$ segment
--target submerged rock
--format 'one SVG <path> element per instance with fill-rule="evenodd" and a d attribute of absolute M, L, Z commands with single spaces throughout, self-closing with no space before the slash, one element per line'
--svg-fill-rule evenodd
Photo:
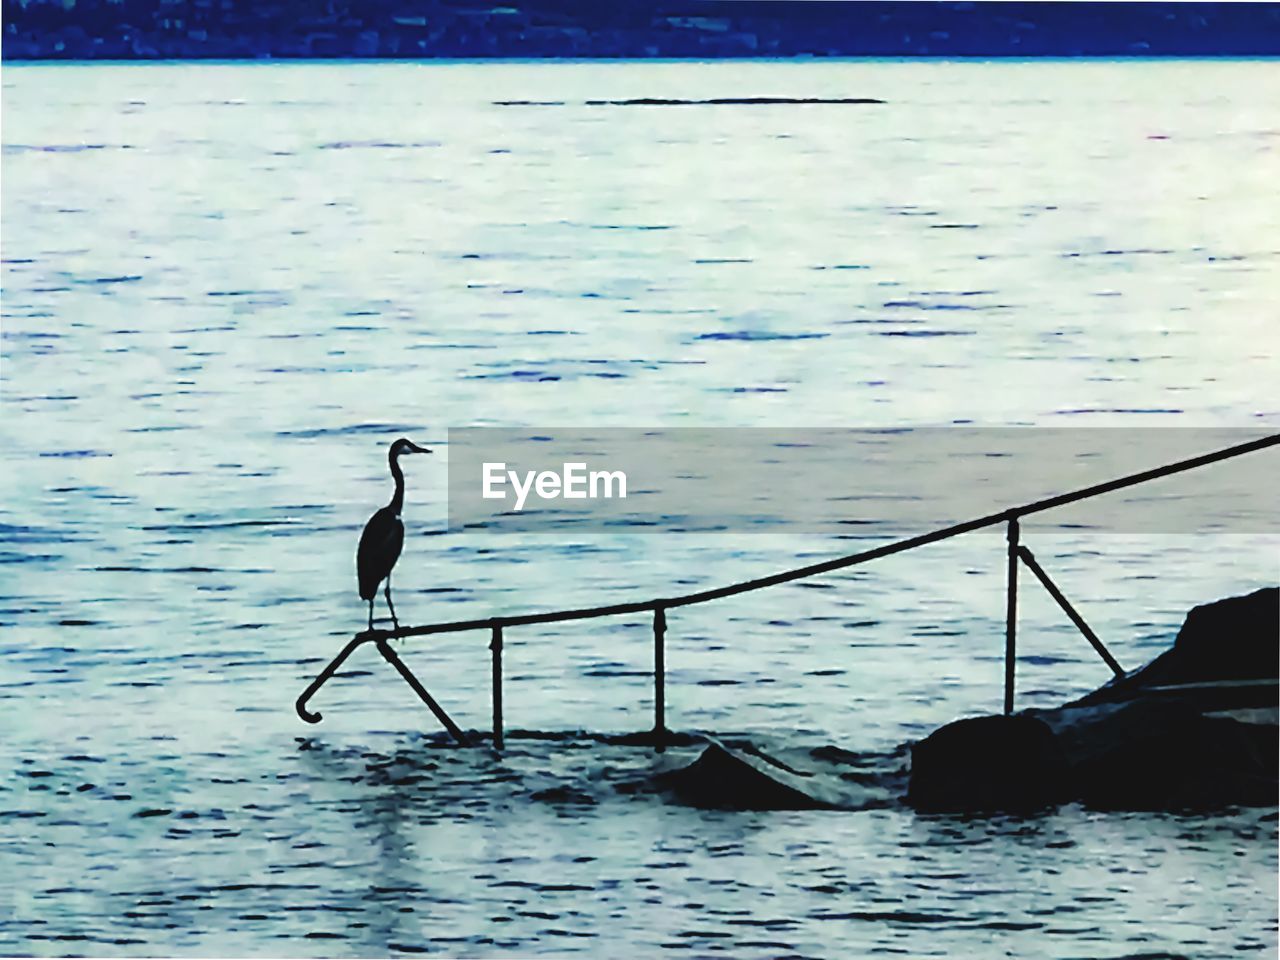
<path fill-rule="evenodd" d="M 686 766 L 658 775 L 657 780 L 660 787 L 670 790 L 686 803 L 703 808 L 734 810 L 769 810 L 828 809 L 838 805 L 811 773 L 802 772 L 758 751 L 734 748 L 708 737 L 709 745 L 697 759 Z"/>
<path fill-rule="evenodd" d="M 1275 804 L 1277 800 L 1277 710 L 1280 700 L 1280 589 L 1270 588 L 1196 607 L 1189 613 L 1172 647 L 1142 668 L 1058 709 L 1028 711 L 1008 717 L 983 717 L 950 723 L 913 746 L 908 802 L 917 809 L 933 811 L 1025 810 L 1061 801 L 1079 800 L 1096 807 L 1119 809 L 1203 808 L 1234 804 Z"/>

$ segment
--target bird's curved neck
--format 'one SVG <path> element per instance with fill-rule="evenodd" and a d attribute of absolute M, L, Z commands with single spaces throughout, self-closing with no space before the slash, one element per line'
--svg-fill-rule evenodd
<path fill-rule="evenodd" d="M 403 505 L 405 485 L 404 476 L 398 462 L 398 457 L 393 456 L 389 457 L 390 470 L 395 482 L 395 491 L 389 505 L 396 516 L 401 514 Z"/>

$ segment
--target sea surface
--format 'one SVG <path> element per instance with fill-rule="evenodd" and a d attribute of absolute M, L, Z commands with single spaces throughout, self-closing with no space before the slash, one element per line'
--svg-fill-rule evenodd
<path fill-rule="evenodd" d="M 505 642 L 507 751 L 454 748 L 391 668 L 366 647 L 313 700 L 324 721 L 303 724 L 293 699 L 365 621 L 352 563 L 361 524 L 390 494 L 385 445 L 402 434 L 439 451 L 408 460 L 407 541 L 394 580 L 401 621 L 418 624 L 687 593 L 874 546 L 875 536 L 445 533 L 449 427 L 1275 427 L 1280 283 L 1280 71 L 1268 62 L 808 62 L 778 63 L 578 63 L 5 65 L 3 72 L 3 305 L 0 394 L 0 954 L 300 956 L 438 955 L 1072 957 L 1273 955 L 1277 947 L 1277 809 L 1124 815 L 1069 806 L 1031 818 L 918 816 L 898 803 L 908 743 L 951 719 L 1000 709 L 1004 537 L 979 532 L 841 573 L 672 612 L 668 634 L 667 723 L 751 743 L 801 764 L 849 750 L 865 797 L 844 811 L 697 811 L 651 789 L 653 771 L 696 757 L 696 745 L 656 754 L 609 737 L 652 726 L 651 627 L 645 616 L 510 629 Z M 1127 668 L 1167 648 L 1190 606 L 1277 582 L 1280 541 L 1272 532 L 1103 533 L 1049 526 L 1026 534 L 1038 557 Z M 1045 594 L 1029 583 L 1021 601 L 1018 705 L 1050 706 L 1098 686 L 1110 674 Z M 463 728 L 489 729 L 489 637 L 481 631 L 405 641 L 400 653 Z M 587 107 L 588 98 L 875 97 L 880 105 Z"/>

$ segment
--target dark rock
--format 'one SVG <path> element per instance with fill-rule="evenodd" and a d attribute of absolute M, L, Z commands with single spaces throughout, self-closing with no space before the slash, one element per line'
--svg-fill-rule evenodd
<path fill-rule="evenodd" d="M 919 811 L 1031 811 L 1063 799 L 1067 769 L 1062 749 L 1051 729 L 1042 721 L 1025 715 L 970 718 L 947 724 L 912 748 L 912 767 L 907 801 Z"/>
<path fill-rule="evenodd" d="M 1107 809 L 1206 809 L 1227 805 L 1276 804 L 1278 763 L 1277 708 L 1280 696 L 1280 589 L 1269 588 L 1193 608 L 1170 649 L 1141 669 L 1061 708 L 1029 711 L 1009 717 L 983 717 L 949 724 L 914 746 L 908 800 L 916 809 L 937 811 L 1022 810 L 1068 799 Z"/>
<path fill-rule="evenodd" d="M 1059 716 L 1049 718 L 1070 764 L 1070 795 L 1098 808 L 1132 810 L 1210 808 L 1233 804 L 1272 804 L 1276 802 L 1276 751 L 1279 746 L 1275 726 L 1241 723 L 1228 718 L 1207 716 L 1188 705 L 1174 701 L 1135 700 L 1119 704 L 1058 711 Z"/>
<path fill-rule="evenodd" d="M 1086 704 L 1136 696 L 1147 688 L 1179 684 L 1253 680 L 1275 681 L 1280 675 L 1280 587 L 1263 588 L 1246 596 L 1228 598 L 1193 608 L 1187 616 L 1172 647 L 1142 668 L 1082 698 L 1078 703 Z"/>
<path fill-rule="evenodd" d="M 759 752 L 742 750 L 712 740 L 697 760 L 687 766 L 659 775 L 656 779 L 659 787 L 670 790 L 686 803 L 703 808 L 733 810 L 829 809 L 837 805 L 832 799 L 823 795 L 817 782 L 811 776 Z"/>

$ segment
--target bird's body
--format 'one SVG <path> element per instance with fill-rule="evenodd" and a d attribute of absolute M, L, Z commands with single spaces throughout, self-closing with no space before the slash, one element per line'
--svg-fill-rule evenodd
<path fill-rule="evenodd" d="M 390 593 L 390 574 L 401 553 L 404 539 L 404 526 L 401 516 L 404 498 L 404 478 L 398 460 L 401 455 L 409 453 L 429 453 L 430 451 L 402 438 L 391 445 L 388 458 L 391 473 L 395 482 L 395 491 L 389 504 L 375 512 L 363 530 L 357 550 L 357 575 L 359 596 L 369 604 L 369 630 L 373 629 L 373 608 L 379 584 L 386 580 L 385 595 L 394 627 L 399 629 Z"/>
<path fill-rule="evenodd" d="M 368 521 L 361 536 L 357 554 L 357 568 L 359 595 L 364 601 L 374 601 L 380 582 L 388 577 L 402 550 L 404 535 L 404 525 L 400 516 L 394 513 L 391 506 L 380 508 Z"/>

